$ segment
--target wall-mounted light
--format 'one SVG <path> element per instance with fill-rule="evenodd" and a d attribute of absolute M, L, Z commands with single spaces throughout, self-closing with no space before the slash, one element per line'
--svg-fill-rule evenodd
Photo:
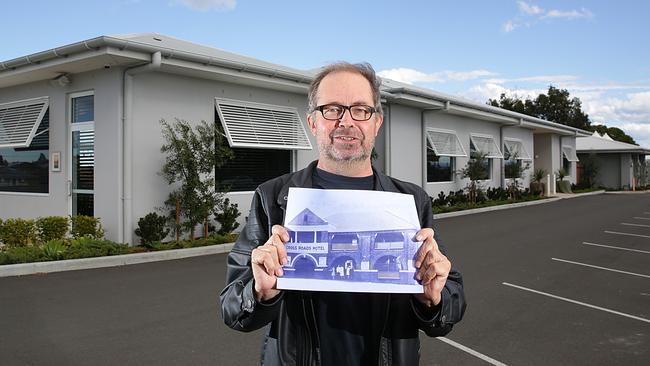
<path fill-rule="evenodd" d="M 64 87 L 70 84 L 72 81 L 68 73 L 64 73 L 49 81 L 51 85 L 57 87 Z"/>

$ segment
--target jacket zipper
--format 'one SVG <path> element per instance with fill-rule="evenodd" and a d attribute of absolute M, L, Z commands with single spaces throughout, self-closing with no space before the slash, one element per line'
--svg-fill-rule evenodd
<path fill-rule="evenodd" d="M 311 365 L 312 356 L 315 355 L 316 359 L 316 364 L 320 366 L 320 352 L 318 348 L 320 344 L 319 340 L 316 320 L 312 297 L 303 293 L 302 292 L 301 296 L 304 320 L 307 328 L 307 332 L 303 345 L 305 345 L 303 356 L 304 365 Z M 311 311 L 311 320 L 307 313 L 308 310 L 306 302 L 309 302 L 309 306 Z M 315 338 L 317 347 L 313 347 L 313 338 Z"/>
<path fill-rule="evenodd" d="M 320 357 L 320 342 L 318 328 L 318 324 L 316 319 L 314 305 L 312 296 L 310 296 L 309 301 L 310 304 L 313 323 L 312 322 L 315 336 L 316 342 L 317 347 L 315 348 L 316 362 L 319 366 L 321 364 Z"/>
<path fill-rule="evenodd" d="M 390 294 L 388 294 L 388 299 L 387 303 L 384 317 L 384 321 L 381 332 L 379 337 L 378 358 L 378 362 L 381 366 L 382 362 L 382 347 L 383 335 L 385 331 L 387 322 L 388 321 L 390 308 L 391 298 Z M 388 366 L 392 363 L 390 359 L 388 359 L 387 362 Z"/>

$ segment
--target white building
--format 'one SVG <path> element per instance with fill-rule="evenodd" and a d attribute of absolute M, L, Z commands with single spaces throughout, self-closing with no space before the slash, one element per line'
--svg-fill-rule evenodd
<path fill-rule="evenodd" d="M 203 120 L 223 125 L 237 157 L 227 167 L 217 171 L 218 176 L 232 185 L 231 200 L 247 213 L 254 186 L 270 178 L 303 168 L 318 156 L 314 138 L 306 130 L 307 88 L 313 76 L 311 72 L 281 66 L 157 34 L 139 34 L 124 36 L 102 36 L 0 63 L 0 218 L 90 214 L 101 218 L 108 240 L 137 243 L 134 231 L 138 219 L 162 206 L 170 189 L 159 174 L 164 158 L 159 149 L 163 143 L 159 121 L 177 118 L 195 122 Z M 515 156 L 532 164 L 523 182 L 526 187 L 534 167 L 555 173 L 563 164 L 562 159 L 568 157 L 571 182 L 576 178 L 576 136 L 589 136 L 586 131 L 385 79 L 382 87 L 385 121 L 376 145 L 376 167 L 394 177 L 421 184 L 430 195 L 461 189 L 468 183 L 454 173 L 466 165 L 472 150 L 482 151 L 490 157 L 490 172 L 483 183 L 487 186 L 505 185 L 504 165 L 517 162 L 512 159 L 504 161 L 504 156 Z"/>
<path fill-rule="evenodd" d="M 607 134 L 601 135 L 597 132 L 593 132 L 592 136 L 578 138 L 576 144 L 577 154 L 581 161 L 585 161 L 588 159 L 593 159 L 597 168 L 597 174 L 595 178 L 595 185 L 617 190 L 622 189 L 629 190 L 649 183 L 646 171 L 645 156 L 650 154 L 650 150 L 639 146 L 614 140 Z"/>

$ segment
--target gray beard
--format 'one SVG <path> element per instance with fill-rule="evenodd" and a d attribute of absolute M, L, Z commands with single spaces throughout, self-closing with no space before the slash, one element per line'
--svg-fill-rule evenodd
<path fill-rule="evenodd" d="M 319 146 L 319 151 L 322 156 L 326 156 L 329 160 L 339 162 L 352 164 L 357 162 L 361 162 L 366 160 L 369 158 L 370 154 L 365 147 L 362 147 L 362 154 L 355 156 L 341 156 L 337 154 L 332 145 L 326 146 Z"/>

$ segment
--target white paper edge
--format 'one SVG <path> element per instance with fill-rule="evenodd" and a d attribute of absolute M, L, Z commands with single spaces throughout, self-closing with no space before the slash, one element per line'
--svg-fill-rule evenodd
<path fill-rule="evenodd" d="M 328 291 L 329 292 L 350 292 L 373 293 L 423 293 L 423 286 L 418 284 L 402 284 L 386 283 L 364 282 L 357 282 L 330 280 L 293 278 L 285 278 L 279 277 L 277 280 L 277 289 L 284 290 Z"/>

